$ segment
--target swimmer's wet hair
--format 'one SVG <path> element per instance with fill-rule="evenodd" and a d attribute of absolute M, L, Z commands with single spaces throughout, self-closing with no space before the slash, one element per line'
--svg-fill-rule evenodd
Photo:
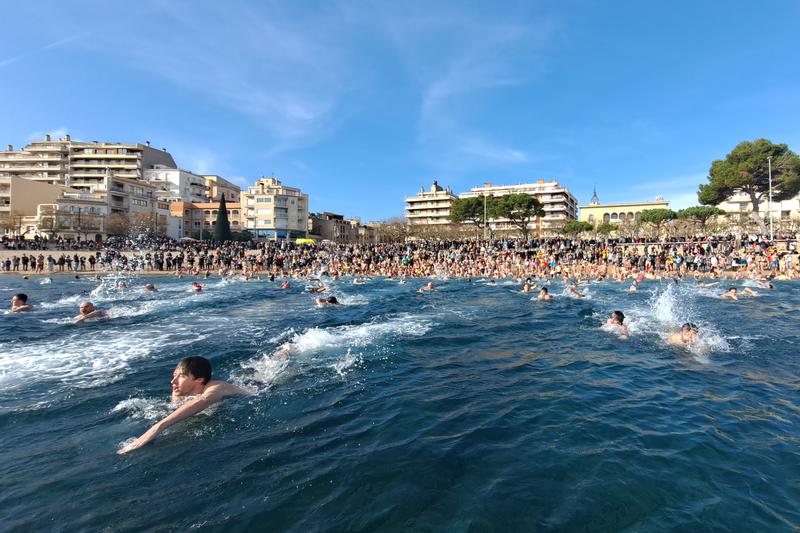
<path fill-rule="evenodd" d="M 28 296 L 24 293 L 19 293 L 13 296 L 15 298 L 23 303 L 26 303 L 28 299 Z"/>
<path fill-rule="evenodd" d="M 615 318 L 618 319 L 621 324 L 624 321 L 625 317 L 622 311 L 614 311 L 610 314 Z"/>
<path fill-rule="evenodd" d="M 331 296 L 327 298 L 327 302 L 330 304 L 338 304 L 338 301 L 336 297 L 335 296 Z"/>
<path fill-rule="evenodd" d="M 178 366 L 180 366 L 194 377 L 202 379 L 204 384 L 206 384 L 211 380 L 212 370 L 211 365 L 209 360 L 200 356 L 192 356 L 182 359 Z"/>
<path fill-rule="evenodd" d="M 690 330 L 694 332 L 698 332 L 698 325 L 697 327 L 694 323 L 686 322 L 688 323 L 683 324 L 681 328 L 681 330 Z"/>

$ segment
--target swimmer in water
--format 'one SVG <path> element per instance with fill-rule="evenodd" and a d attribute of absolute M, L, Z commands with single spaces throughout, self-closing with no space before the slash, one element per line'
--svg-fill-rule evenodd
<path fill-rule="evenodd" d="M 734 300 L 738 300 L 737 291 L 738 290 L 734 287 L 730 287 L 729 290 L 722 294 L 722 298 Z"/>
<path fill-rule="evenodd" d="M 574 286 L 569 286 L 567 289 L 567 293 L 570 297 L 577 298 L 583 298 L 583 295 L 576 290 Z"/>
<path fill-rule="evenodd" d="M 549 294 L 549 290 L 545 287 L 543 287 L 540 291 L 538 295 L 538 299 L 548 301 L 552 300 L 552 296 Z"/>
<path fill-rule="evenodd" d="M 324 297 L 317 297 L 315 300 L 316 304 L 319 306 L 331 305 L 335 305 L 340 304 L 335 296 L 330 296 L 326 298 Z"/>
<path fill-rule="evenodd" d="M 699 338 L 698 327 L 692 323 L 684 323 L 679 332 L 673 334 L 669 337 L 667 342 L 671 345 L 675 345 L 680 346 L 694 344 Z"/>
<path fill-rule="evenodd" d="M 281 289 L 287 289 L 291 288 L 291 286 L 288 280 L 284 280 L 281 284 Z"/>
<path fill-rule="evenodd" d="M 79 309 L 80 314 L 75 317 L 74 320 L 75 323 L 81 322 L 87 319 L 92 318 L 98 318 L 107 317 L 107 313 L 103 311 L 97 309 L 94 304 L 90 301 L 85 301 L 80 304 Z"/>
<path fill-rule="evenodd" d="M 244 390 L 237 386 L 223 381 L 211 381 L 211 375 L 212 371 L 210 362 L 206 358 L 197 356 L 185 358 L 176 366 L 171 383 L 172 387 L 172 402 L 189 399 L 169 415 L 155 424 L 137 439 L 117 452 L 119 454 L 124 454 L 139 448 L 143 446 L 152 440 L 165 429 L 202 411 L 227 396 L 247 394 Z"/>
<path fill-rule="evenodd" d="M 143 290 L 146 292 L 157 292 L 157 290 L 153 283 L 148 283 L 144 285 Z"/>
<path fill-rule="evenodd" d="M 428 282 L 428 284 L 422 287 L 417 292 L 422 293 L 430 291 L 434 291 L 435 289 L 432 283 L 433 282 Z"/>
<path fill-rule="evenodd" d="M 200 292 L 203 290 L 203 286 L 199 283 L 198 282 L 194 282 L 193 281 L 191 290 L 194 292 Z"/>
<path fill-rule="evenodd" d="M 774 289 L 774 287 L 772 283 L 766 280 L 759 280 L 756 282 L 760 288 L 765 289 L 770 289 L 768 290 Z"/>
<path fill-rule="evenodd" d="M 622 311 L 613 311 L 610 317 L 607 321 L 606 324 L 610 326 L 614 326 L 618 333 L 621 340 L 627 340 L 629 335 L 628 328 L 623 323 L 625 317 Z"/>
<path fill-rule="evenodd" d="M 119 281 L 117 281 L 116 286 L 117 289 L 126 289 L 127 287 L 127 283 L 121 280 Z"/>
<path fill-rule="evenodd" d="M 25 312 L 32 311 L 33 308 L 32 305 L 27 303 L 28 299 L 27 295 L 23 293 L 18 293 L 12 297 L 11 301 L 11 305 L 10 312 Z"/>
<path fill-rule="evenodd" d="M 743 295 L 753 297 L 758 296 L 758 292 L 753 290 L 749 287 L 745 287 L 742 292 Z"/>
<path fill-rule="evenodd" d="M 629 287 L 628 292 L 636 292 L 637 290 L 638 282 L 634 279 L 632 282 L 631 286 Z"/>

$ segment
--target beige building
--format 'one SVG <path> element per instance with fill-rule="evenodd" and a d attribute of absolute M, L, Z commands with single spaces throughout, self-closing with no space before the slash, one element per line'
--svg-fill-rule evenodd
<path fill-rule="evenodd" d="M 339 243 L 353 243 L 362 242 L 361 225 L 359 219 L 345 219 L 343 215 L 329 212 L 324 212 L 320 213 L 310 213 L 308 223 L 309 237 Z M 364 230 L 364 236 L 367 236 L 367 230 Z"/>
<path fill-rule="evenodd" d="M 188 202 L 172 202 L 169 207 L 172 215 L 179 220 L 179 237 L 189 237 L 204 240 L 212 238 L 218 216 L 219 202 L 192 203 Z M 231 231 L 238 232 L 242 230 L 241 217 L 241 208 L 239 204 L 225 202 Z"/>
<path fill-rule="evenodd" d="M 595 226 L 603 222 L 617 223 L 628 222 L 635 222 L 640 216 L 642 211 L 652 209 L 668 209 L 669 202 L 660 197 L 656 197 L 655 201 L 651 202 L 637 202 L 606 204 L 601 204 L 595 190 L 591 199 L 588 205 L 580 206 L 580 220 L 594 224 Z"/>
<path fill-rule="evenodd" d="M 59 238 L 81 240 L 102 240 L 107 235 L 106 226 L 108 207 L 105 199 L 95 194 L 79 192 L 65 192 L 52 203 L 42 203 L 38 205 L 36 215 L 31 217 L 26 217 L 26 225 L 31 234 L 36 234 L 52 239 Z"/>
<path fill-rule="evenodd" d="M 308 195 L 303 193 L 300 189 L 283 185 L 277 178 L 269 178 L 263 177 L 241 194 L 242 221 L 244 228 L 250 232 L 258 240 L 290 240 L 307 237 L 308 211 Z"/>
<path fill-rule="evenodd" d="M 32 142 L 20 150 L 14 150 L 11 144 L 6 151 L 0 153 L 0 177 L 9 176 L 19 177 L 47 183 L 66 185 L 89 192 L 103 181 L 107 168 L 117 176 L 138 179 L 144 179 L 144 170 L 154 168 L 158 165 L 171 168 L 176 168 L 175 161 L 165 149 L 158 150 L 150 147 L 148 142 L 143 145 L 100 142 L 80 142 L 71 140 L 69 135 L 57 140 L 51 140 L 50 135 L 46 135 L 45 140 Z"/>
<path fill-rule="evenodd" d="M 477 187 L 459 195 L 459 198 L 465 198 L 489 196 L 502 196 L 510 194 L 528 194 L 535 197 L 542 205 L 545 213 L 544 217 L 538 218 L 532 222 L 534 229 L 544 231 L 554 230 L 561 227 L 569 220 L 577 219 L 577 201 L 570 191 L 556 182 L 540 179 L 533 183 L 496 186 L 486 182 L 483 187 Z M 510 226 L 507 220 L 490 220 L 489 222 L 493 230 L 514 229 L 514 226 Z"/>
<path fill-rule="evenodd" d="M 419 193 L 415 196 L 405 198 L 406 206 L 406 217 L 409 221 L 409 225 L 426 225 L 449 224 L 450 209 L 455 198 L 450 188 L 446 189 L 438 185 L 437 181 L 433 181 L 431 188 L 427 191 L 421 187 Z"/>
<path fill-rule="evenodd" d="M 206 202 L 218 202 L 224 193 L 227 202 L 238 203 L 241 201 L 241 188 L 237 185 L 217 175 L 203 175 L 205 182 L 207 195 Z"/>
<path fill-rule="evenodd" d="M 36 216 L 37 208 L 40 203 L 54 203 L 64 191 L 70 191 L 68 187 L 39 182 L 23 178 L 11 176 L 0 176 L 0 235 L 27 235 L 29 222 L 23 223 L 22 217 Z"/>

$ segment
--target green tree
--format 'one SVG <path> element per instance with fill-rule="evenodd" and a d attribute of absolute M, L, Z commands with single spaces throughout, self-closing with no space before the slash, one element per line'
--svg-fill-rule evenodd
<path fill-rule="evenodd" d="M 646 209 L 641 212 L 639 220 L 643 225 L 648 223 L 654 225 L 656 229 L 656 237 L 660 236 L 662 227 L 664 223 L 676 218 L 676 213 L 669 209 L 660 208 L 656 209 Z"/>
<path fill-rule="evenodd" d="M 609 222 L 602 222 L 597 226 L 595 230 L 597 234 L 605 235 L 609 234 L 617 229 L 617 225 Z"/>
<path fill-rule="evenodd" d="M 563 233 L 570 235 L 577 235 L 580 233 L 593 230 L 594 228 L 593 224 L 583 221 L 571 220 L 566 223 L 562 229 Z"/>
<path fill-rule="evenodd" d="M 710 206 L 694 206 L 678 211 L 676 215 L 678 219 L 694 221 L 700 224 L 701 228 L 705 231 L 708 220 L 712 217 L 721 215 L 725 215 L 725 211 L 716 207 Z"/>
<path fill-rule="evenodd" d="M 492 218 L 506 219 L 522 233 L 523 239 L 527 241 L 530 230 L 529 226 L 531 221 L 538 217 L 542 217 L 545 213 L 541 203 L 534 196 L 523 193 L 517 194 L 510 194 L 502 196 L 496 198 L 489 207 L 489 216 Z"/>
<path fill-rule="evenodd" d="M 222 193 L 221 197 L 216 221 L 213 234 L 213 240 L 219 242 L 232 240 L 231 232 L 224 193 Z"/>
<path fill-rule="evenodd" d="M 784 144 L 774 144 L 765 139 L 758 139 L 752 142 L 746 141 L 740 143 L 722 160 L 713 160 L 708 177 L 709 183 L 700 185 L 698 195 L 700 203 L 707 205 L 717 205 L 736 193 L 741 192 L 750 198 L 753 208 L 753 213 L 762 233 L 767 233 L 764 222 L 759 215 L 759 204 L 769 196 L 769 174 L 768 157 L 772 158 L 772 179 L 773 201 L 780 201 L 792 198 L 800 191 L 800 158 Z"/>
<path fill-rule="evenodd" d="M 488 211 L 489 205 L 496 199 L 491 195 L 490 197 L 480 197 L 458 198 L 454 200 L 450 210 L 450 221 L 459 224 L 469 223 L 474 225 L 477 233 L 479 227 L 483 226 L 486 223 L 484 215 Z"/>

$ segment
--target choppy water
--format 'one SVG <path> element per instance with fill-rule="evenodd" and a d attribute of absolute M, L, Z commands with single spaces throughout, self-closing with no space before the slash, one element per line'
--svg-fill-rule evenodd
<path fill-rule="evenodd" d="M 130 279 L 131 289 L 116 291 L 113 280 L 57 278 L 50 284 L 5 275 L 0 278 L 0 299 L 23 290 L 35 305 L 34 313 L 0 316 L 0 530 L 183 530 L 197 528 L 231 531 L 535 531 L 792 530 L 800 527 L 800 283 L 778 283 L 775 290 L 737 303 L 719 299 L 722 288 L 698 289 L 691 284 L 643 283 L 636 294 L 618 283 L 583 285 L 584 300 L 566 298 L 561 283 L 551 285 L 554 302 L 533 301 L 512 282 L 435 281 L 440 291 L 418 295 L 422 280 L 396 281 L 374 279 L 359 287 L 344 278 L 333 285 L 343 306 L 318 309 L 299 281 L 288 291 L 264 281 L 209 281 L 201 295 L 189 292 L 190 279 Z M 171 428 L 143 449 L 121 457 L 115 450 L 171 411 L 169 381 L 176 362 L 187 355 L 207 355 L 216 367 L 214 377 L 239 382 L 254 391 L 249 397 L 227 400 L 204 414 Z M 700 325 L 704 342 L 691 352 L 665 346 L 664 339 L 687 319 Z M 74 326 L 70 320 L 87 294 L 113 318 Z M 627 314 L 631 339 L 623 342 L 600 327 L 614 308 Z M 298 346 L 285 362 L 270 357 L 288 341 Z M 159 293 L 142 293 L 144 281 L 156 282 Z"/>

